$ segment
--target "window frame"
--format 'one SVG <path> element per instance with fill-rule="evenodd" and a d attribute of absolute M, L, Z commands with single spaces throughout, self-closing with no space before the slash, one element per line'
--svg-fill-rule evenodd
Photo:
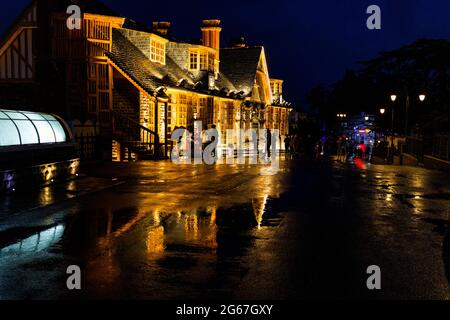
<path fill-rule="evenodd" d="M 166 63 L 166 44 L 162 41 L 158 41 L 157 39 L 151 38 L 150 39 L 150 59 L 152 62 L 159 63 L 163 65 L 167 64 Z"/>

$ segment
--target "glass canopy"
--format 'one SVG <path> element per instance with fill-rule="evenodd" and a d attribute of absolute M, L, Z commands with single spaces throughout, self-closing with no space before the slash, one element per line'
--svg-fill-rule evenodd
<path fill-rule="evenodd" d="M 31 112 L 6 110 L 0 109 L 0 147 L 36 144 L 59 143 L 67 141 L 66 133 L 60 120 L 49 114 Z"/>

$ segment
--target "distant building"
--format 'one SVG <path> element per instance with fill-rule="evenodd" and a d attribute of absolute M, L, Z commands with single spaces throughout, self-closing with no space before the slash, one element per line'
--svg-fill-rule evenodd
<path fill-rule="evenodd" d="M 283 99 L 283 80 L 270 79 L 264 47 L 247 47 L 242 39 L 229 48 L 221 48 L 220 38 L 221 28 L 219 20 L 204 20 L 201 26 L 202 39 L 197 43 L 180 42 L 173 39 L 170 34 L 170 22 L 154 22 L 152 30 L 112 11 L 97 0 L 83 1 L 34 0 L 24 11 L 0 40 L 0 97 L 2 108 L 21 109 L 25 106 L 36 111 L 55 113 L 65 119 L 76 131 L 83 132 L 84 124 L 95 128 L 91 131 L 101 138 L 103 150 L 112 151 L 116 158 L 122 158 L 124 149 L 139 156 L 150 155 L 167 155 L 170 148 L 170 135 L 175 128 L 192 128 L 194 120 L 201 120 L 205 129 L 215 125 L 221 134 L 221 139 L 225 142 L 227 129 L 271 128 L 279 130 L 282 137 L 288 134 L 291 105 Z M 82 10 L 81 30 L 70 30 L 67 26 L 67 7 L 73 3 L 80 6 Z"/>

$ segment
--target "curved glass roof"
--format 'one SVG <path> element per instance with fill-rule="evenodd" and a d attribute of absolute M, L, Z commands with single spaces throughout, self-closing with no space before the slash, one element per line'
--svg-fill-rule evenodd
<path fill-rule="evenodd" d="M 60 120 L 49 114 L 21 111 L 6 110 L 0 109 L 0 147 L 11 146 L 56 143 L 66 142 L 67 140 L 66 132 Z"/>

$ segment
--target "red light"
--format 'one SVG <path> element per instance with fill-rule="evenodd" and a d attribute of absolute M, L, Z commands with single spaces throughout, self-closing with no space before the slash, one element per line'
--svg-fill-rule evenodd
<path fill-rule="evenodd" d="M 354 162 L 355 164 L 358 168 L 359 169 L 364 170 L 366 169 L 366 165 L 365 164 L 361 158 L 356 158 Z"/>

